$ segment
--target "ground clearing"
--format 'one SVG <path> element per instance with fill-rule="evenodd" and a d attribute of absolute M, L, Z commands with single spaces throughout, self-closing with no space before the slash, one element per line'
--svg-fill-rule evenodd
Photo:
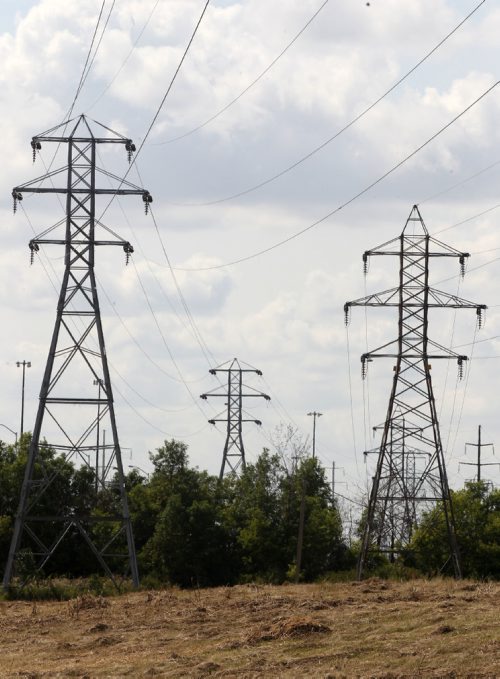
<path fill-rule="evenodd" d="M 0 677 L 50 678 L 177 677 L 235 677 L 239 679 L 286 677 L 312 677 L 326 679 L 346 677 L 400 678 L 429 677 L 500 677 L 500 583 L 457 582 L 441 580 L 400 583 L 370 580 L 361 583 L 285 586 L 248 586 L 188 591 L 171 590 L 134 593 L 108 599 L 86 596 L 67 602 L 0 602 Z"/>

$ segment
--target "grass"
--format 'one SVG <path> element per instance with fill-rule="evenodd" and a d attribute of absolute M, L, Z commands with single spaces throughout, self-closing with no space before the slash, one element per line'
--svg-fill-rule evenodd
<path fill-rule="evenodd" d="M 79 677 L 83 679 L 122 677 L 219 677 L 258 678 L 319 677 L 323 679 L 354 677 L 397 679 L 420 677 L 500 677 L 500 583 L 457 582 L 443 579 L 399 582 L 373 578 L 362 583 L 350 582 L 276 586 L 253 585 L 190 591 L 173 589 L 135 592 L 107 598 L 95 593 L 81 593 L 67 601 L 0 601 L 1 677 Z"/>

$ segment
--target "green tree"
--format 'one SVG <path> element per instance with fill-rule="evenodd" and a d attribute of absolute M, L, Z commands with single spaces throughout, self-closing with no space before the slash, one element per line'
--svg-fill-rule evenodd
<path fill-rule="evenodd" d="M 241 577 L 245 580 L 250 580 L 256 577 L 275 582 L 283 580 L 287 569 L 286 538 L 283 532 L 284 520 L 282 509 L 282 491 L 283 469 L 280 458 L 276 455 L 271 455 L 268 450 L 264 450 L 255 463 L 246 465 L 239 478 L 233 476 L 233 499 L 226 512 L 226 519 L 234 537 L 239 559 L 241 564 Z"/>
<path fill-rule="evenodd" d="M 484 482 L 466 483 L 464 489 L 452 493 L 456 530 L 461 558 L 463 575 L 467 577 L 500 577 L 500 490 L 493 490 Z M 449 549 L 445 518 L 442 507 L 438 505 L 432 511 L 425 515 L 415 533 L 409 548 L 407 562 L 415 565 L 427 574 L 440 572 L 448 561 Z"/>
<path fill-rule="evenodd" d="M 136 487 L 131 496 L 135 528 L 141 525 L 150 533 L 150 537 L 145 541 L 140 553 L 140 561 L 143 572 L 151 573 L 163 580 L 183 586 L 224 584 L 234 581 L 234 574 L 231 568 L 231 555 L 228 551 L 229 538 L 222 520 L 223 505 L 219 501 L 216 479 L 203 472 L 190 468 L 188 464 L 187 445 L 172 439 L 151 455 L 154 471 L 147 489 Z"/>

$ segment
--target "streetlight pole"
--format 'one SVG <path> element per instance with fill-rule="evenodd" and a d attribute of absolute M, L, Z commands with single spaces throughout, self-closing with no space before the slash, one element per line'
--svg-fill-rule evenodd
<path fill-rule="evenodd" d="M 147 471 L 136 465 L 128 465 L 128 468 L 138 471 L 145 475 L 146 480 L 149 481 L 149 477 L 150 475 Z"/>
<path fill-rule="evenodd" d="M 17 368 L 22 367 L 22 391 L 21 414 L 21 420 L 20 433 L 20 437 L 22 437 L 24 429 L 24 406 L 25 384 L 25 372 L 26 368 L 31 368 L 31 362 L 24 360 L 22 362 L 16 361 Z"/>
<path fill-rule="evenodd" d="M 308 413 L 308 416 L 312 416 L 313 418 L 313 440 L 312 457 L 314 460 L 315 456 L 315 451 L 316 429 L 316 419 L 322 416 L 322 413 L 314 411 Z"/>
<path fill-rule="evenodd" d="M 17 447 L 18 436 L 17 432 L 16 432 L 5 424 L 0 423 L 0 426 L 3 427 L 13 434 L 15 435 L 15 444 Z"/>

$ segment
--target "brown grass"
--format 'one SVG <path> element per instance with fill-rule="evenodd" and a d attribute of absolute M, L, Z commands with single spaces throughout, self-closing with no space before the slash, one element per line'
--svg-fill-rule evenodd
<path fill-rule="evenodd" d="M 420 677 L 450 678 L 461 677 L 500 677 L 500 584 L 441 580 L 398 583 L 373 579 L 360 583 L 284 586 L 247 586 L 190 591 L 171 590 L 133 593 L 110 599 L 86 596 L 67 602 L 0 602 L 0 677 L 49 678 L 178 677 L 222 677 L 253 678 L 310 677 L 328 679 L 347 677 L 398 679 Z"/>

